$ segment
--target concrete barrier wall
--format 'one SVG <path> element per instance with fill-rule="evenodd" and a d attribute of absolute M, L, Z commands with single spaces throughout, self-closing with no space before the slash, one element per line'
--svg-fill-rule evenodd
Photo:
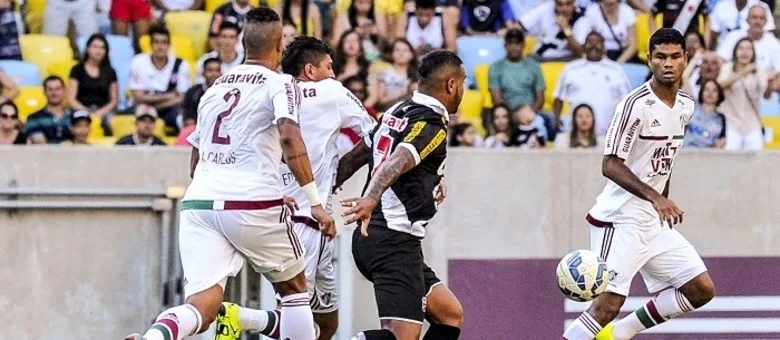
<path fill-rule="evenodd" d="M 94 339 L 116 338 L 143 327 L 156 313 L 160 299 L 159 276 L 160 249 L 159 216 L 152 211 L 58 211 L 0 211 L 0 309 L 11 327 L 0 328 L 0 339 L 39 339 L 43 338 Z M 522 152 L 515 150 L 452 150 L 446 171 L 450 195 L 429 228 L 424 250 L 429 263 L 446 281 L 448 274 L 448 260 L 529 259 L 555 259 L 575 248 L 587 248 L 587 228 L 583 218 L 606 181 L 600 176 L 600 154 L 587 152 Z M 677 159 L 670 194 L 686 213 L 681 230 L 705 256 L 780 256 L 780 175 L 780 153 L 727 153 L 684 150 Z M 27 148 L 0 148 L 0 187 L 15 181 L 21 187 L 121 188 L 154 188 L 188 184 L 188 149 L 98 149 L 31 147 Z M 371 286 L 355 272 L 349 250 L 350 228 L 341 231 L 340 272 L 345 279 L 340 286 L 348 288 L 343 305 L 348 311 L 342 335 L 378 325 Z M 361 172 L 338 197 L 357 195 L 366 176 Z"/>

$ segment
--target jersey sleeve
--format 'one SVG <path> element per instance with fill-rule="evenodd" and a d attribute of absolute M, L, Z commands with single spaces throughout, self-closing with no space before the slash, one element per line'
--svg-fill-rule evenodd
<path fill-rule="evenodd" d="M 368 114 L 360 100 L 353 95 L 350 91 L 344 89 L 344 95 L 338 100 L 338 108 L 341 119 L 341 128 L 349 128 L 361 137 L 366 137 L 376 124 L 373 118 Z"/>
<path fill-rule="evenodd" d="M 441 120 L 427 119 L 417 121 L 408 125 L 400 135 L 401 141 L 397 147 L 402 147 L 410 151 L 413 155 L 415 159 L 415 166 L 434 152 L 443 151 L 446 146 L 447 128 Z"/>
<path fill-rule="evenodd" d="M 637 138 L 644 124 L 643 110 L 643 106 L 634 104 L 633 96 L 629 96 L 621 101 L 617 106 L 613 119 L 607 132 L 604 155 L 614 155 L 622 159 L 626 159 L 630 153 Z"/>
<path fill-rule="evenodd" d="M 297 123 L 299 122 L 299 113 L 301 102 L 301 95 L 299 87 L 293 78 L 287 75 L 283 75 L 273 86 L 270 91 L 270 96 L 273 108 L 274 117 L 272 123 L 276 126 L 279 119 L 289 119 Z"/>
<path fill-rule="evenodd" d="M 193 147 L 200 149 L 200 135 L 201 133 L 200 124 L 197 124 L 195 129 L 193 131 L 186 139 Z"/>
<path fill-rule="evenodd" d="M 566 82 L 568 78 L 567 77 L 570 67 L 567 65 L 563 70 L 560 75 L 556 84 L 553 94 L 554 98 L 559 99 L 562 101 L 569 101 L 569 96 L 568 91 L 566 91 L 567 86 Z"/>

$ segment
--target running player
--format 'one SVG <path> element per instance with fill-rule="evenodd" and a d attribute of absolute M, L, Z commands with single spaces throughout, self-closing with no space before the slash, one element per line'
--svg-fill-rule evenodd
<path fill-rule="evenodd" d="M 419 340 L 424 318 L 432 324 L 425 335 L 424 340 L 449 340 L 458 338 L 462 321 L 462 308 L 450 290 L 440 282 L 433 270 L 425 264 L 421 244 L 428 222 L 437 212 L 437 193 L 445 168 L 447 124 L 450 112 L 457 112 L 464 90 L 465 70 L 459 57 L 450 51 L 437 50 L 422 56 L 418 70 L 419 90 L 414 92 L 412 98 L 391 107 L 381 118 L 381 122 L 373 132 L 341 160 L 335 186 L 340 185 L 364 164 L 369 163 L 368 182 L 362 198 L 352 198 L 342 201 L 342 206 L 349 208 L 343 215 L 349 216 L 346 223 L 360 223 L 353 235 L 352 251 L 357 268 L 373 285 L 382 329 L 359 332 L 353 339 L 368 340 Z"/>
<path fill-rule="evenodd" d="M 298 124 L 300 93 L 293 77 L 273 72 L 279 64 L 282 48 L 282 26 L 279 16 L 267 6 L 249 10 L 246 17 L 243 42 L 246 53 L 246 61 L 218 79 L 200 100 L 197 128 L 187 140 L 193 145 L 191 168 L 193 179 L 182 201 L 181 222 L 179 240 L 184 278 L 184 292 L 187 303 L 164 311 L 144 335 L 134 334 L 126 338 L 132 340 L 179 340 L 187 336 L 205 331 L 214 320 L 221 305 L 227 277 L 238 273 L 245 259 L 271 282 L 281 298 L 281 337 L 292 340 L 314 340 L 315 332 L 304 273 L 304 251 L 292 228 L 289 208 L 283 204 L 283 196 L 278 184 L 280 180 L 279 165 L 283 157 L 306 194 L 313 216 L 324 235 L 335 236 L 335 226 L 320 200 Z"/>
<path fill-rule="evenodd" d="M 376 124 L 357 98 L 339 82 L 334 79 L 330 47 L 314 37 L 301 36 L 294 39 L 284 52 L 281 65 L 285 73 L 295 76 L 303 94 L 300 112 L 301 131 L 308 150 L 314 173 L 314 179 L 318 186 L 320 199 L 330 209 L 330 193 L 334 184 L 339 157 L 339 152 L 336 142 L 341 128 L 350 128 L 362 137 L 367 135 Z M 293 179 L 293 175 L 286 164 L 282 164 L 280 171 L 282 175 L 282 192 L 287 196 L 294 198 L 299 206 L 292 219 L 295 223 L 294 228 L 305 250 L 307 285 L 315 322 L 320 328 L 320 339 L 332 339 L 338 326 L 338 299 L 333 262 L 334 244 L 319 231 L 318 223 L 310 213 L 311 208 L 304 191 Z M 216 340 L 228 340 L 237 339 L 243 329 L 258 332 L 272 338 L 279 339 L 277 317 L 260 317 L 271 322 L 253 322 L 254 317 L 270 311 L 258 311 L 240 307 L 232 303 L 223 303 L 224 307 L 217 319 L 218 334 Z"/>
<path fill-rule="evenodd" d="M 675 155 L 682 145 L 685 128 L 694 111 L 694 99 L 680 90 L 682 73 L 687 64 L 685 40 L 680 32 L 670 28 L 662 28 L 654 33 L 650 39 L 648 61 L 653 74 L 650 80 L 630 93 L 617 105 L 616 112 L 608 131 L 601 171 L 609 180 L 594 206 L 585 217 L 591 225 L 591 249 L 605 258 L 610 272 L 610 281 L 606 292 L 597 297 L 589 308 L 564 331 L 563 339 L 574 340 L 609 339 L 622 340 L 629 339 L 640 332 L 705 305 L 714 297 L 714 285 L 700 256 L 686 238 L 672 226 L 683 221 L 683 211 L 668 197 L 672 167 Z M 618 314 L 628 294 L 632 279 L 640 271 L 650 293 L 661 292 L 636 311 L 613 324 L 609 324 Z"/>

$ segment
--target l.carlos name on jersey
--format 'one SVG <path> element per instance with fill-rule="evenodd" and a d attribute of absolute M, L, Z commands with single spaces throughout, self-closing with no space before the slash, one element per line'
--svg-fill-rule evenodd
<path fill-rule="evenodd" d="M 232 153 L 214 152 L 201 152 L 200 159 L 204 161 L 219 165 L 230 165 L 235 163 L 236 159 L 235 155 L 231 152 Z"/>

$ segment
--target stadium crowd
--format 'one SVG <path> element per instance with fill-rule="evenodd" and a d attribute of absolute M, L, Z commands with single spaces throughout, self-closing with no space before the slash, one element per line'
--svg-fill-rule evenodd
<path fill-rule="evenodd" d="M 416 86 L 417 57 L 433 49 L 443 48 L 458 52 L 466 65 L 469 89 L 451 126 L 451 146 L 498 148 L 596 148 L 601 146 L 618 100 L 650 77 L 646 62 L 648 36 L 658 27 L 673 27 L 685 33 L 690 63 L 685 72 L 683 87 L 699 104 L 687 130 L 684 144 L 695 147 L 749 150 L 780 147 L 780 43 L 776 35 L 774 1 L 744 0 L 416 0 L 272 0 L 264 4 L 277 9 L 284 21 L 284 42 L 304 33 L 325 40 L 333 47 L 334 75 L 361 100 L 373 118 L 396 102 L 410 97 Z M 196 128 L 198 100 L 217 78 L 243 62 L 241 32 L 244 16 L 258 1 L 242 0 L 32 0 L 23 3 L 0 1 L 0 144 L 127 145 L 188 145 L 184 138 Z M 345 130 L 339 144 L 347 149 L 358 137 Z"/>

